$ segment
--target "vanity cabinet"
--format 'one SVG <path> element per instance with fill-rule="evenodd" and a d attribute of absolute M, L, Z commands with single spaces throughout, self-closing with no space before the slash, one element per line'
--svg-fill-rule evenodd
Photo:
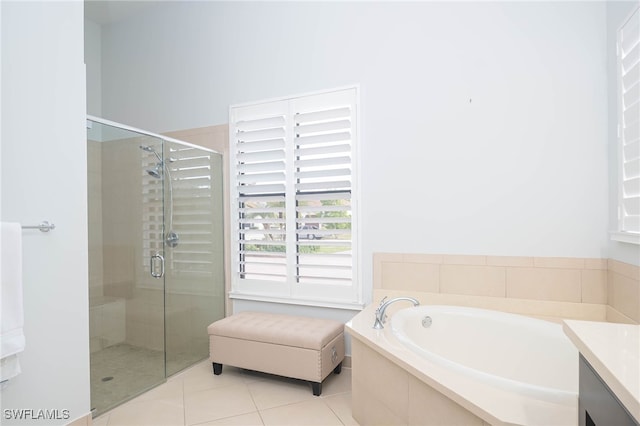
<path fill-rule="evenodd" d="M 640 426 L 632 417 L 622 404 L 618 400 L 614 394 L 584 357 L 581 354 L 579 364 L 579 426 Z"/>

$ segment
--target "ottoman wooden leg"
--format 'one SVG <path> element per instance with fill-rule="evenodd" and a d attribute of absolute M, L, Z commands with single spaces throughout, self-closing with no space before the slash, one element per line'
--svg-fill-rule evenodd
<path fill-rule="evenodd" d="M 335 374 L 340 374 L 341 372 L 342 366 L 342 362 L 340 362 L 335 368 L 333 371 Z"/>
<path fill-rule="evenodd" d="M 220 375 L 222 371 L 222 364 L 216 363 L 214 362 L 213 364 L 212 362 L 214 375 Z"/>
<path fill-rule="evenodd" d="M 320 396 L 322 389 L 322 383 L 320 382 L 311 382 L 312 386 L 313 394 L 315 396 Z"/>

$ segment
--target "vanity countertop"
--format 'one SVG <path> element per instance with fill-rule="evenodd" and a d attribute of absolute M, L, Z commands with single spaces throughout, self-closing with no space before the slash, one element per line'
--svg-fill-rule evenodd
<path fill-rule="evenodd" d="M 614 393 L 618 399 L 634 418 L 640 423 L 640 325 L 573 320 L 565 320 L 563 326 L 564 332 L 575 345 L 579 351 Z"/>

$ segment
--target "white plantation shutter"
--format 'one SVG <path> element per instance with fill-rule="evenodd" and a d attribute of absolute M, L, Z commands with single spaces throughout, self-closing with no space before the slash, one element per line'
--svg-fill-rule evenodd
<path fill-rule="evenodd" d="M 233 286 L 232 297 L 260 296 L 264 298 L 309 300 L 351 304 L 360 302 L 354 240 L 356 235 L 354 192 L 356 184 L 355 161 L 357 134 L 357 89 L 351 88 L 281 100 L 234 107 L 230 111 L 230 155 L 232 182 L 232 216 L 234 221 Z"/>
<path fill-rule="evenodd" d="M 234 164 L 236 183 L 234 191 L 237 195 L 237 224 L 236 229 L 238 233 L 237 248 L 237 271 L 240 278 L 248 280 L 265 280 L 285 283 L 286 279 L 286 261 L 285 170 L 286 118 L 283 113 L 277 112 L 262 116 L 250 116 L 236 122 L 233 142 L 235 158 Z"/>
<path fill-rule="evenodd" d="M 298 254 L 296 265 L 298 283 L 323 283 L 337 285 L 350 285 L 352 278 L 351 235 L 351 172 L 352 156 L 351 107 L 348 105 L 324 110 L 297 112 L 294 117 L 295 130 L 295 169 L 297 249 Z"/>
<path fill-rule="evenodd" d="M 165 271 L 172 276 L 186 279 L 213 277 L 216 272 L 214 262 L 215 239 L 215 219 L 211 214 L 219 200 L 214 198 L 213 189 L 213 154 L 200 149 L 171 143 L 166 143 L 165 148 L 165 165 L 169 172 L 163 169 L 163 179 L 153 178 L 145 171 L 156 167 L 158 160 L 153 153 L 147 152 L 142 156 L 141 175 L 143 202 L 142 212 L 143 230 L 143 267 L 146 272 L 150 267 L 150 256 L 158 252 L 164 254 L 166 264 Z M 179 237 L 178 245 L 172 248 L 163 246 L 165 236 L 172 229 Z M 170 174 L 172 190 L 170 195 L 168 183 Z M 166 178 L 167 182 L 163 190 L 163 184 Z"/>
<path fill-rule="evenodd" d="M 173 189 L 173 214 L 172 223 L 173 231 L 177 233 L 180 239 L 178 246 L 164 250 L 171 265 L 170 272 L 175 275 L 185 278 L 191 277 L 195 278 L 214 277 L 214 263 L 215 219 L 211 213 L 221 201 L 213 198 L 213 180 L 212 153 L 195 148 L 170 143 L 168 156 L 171 161 L 167 163 L 171 174 Z M 165 217 L 165 223 L 169 223 L 169 218 Z"/>
<path fill-rule="evenodd" d="M 621 166 L 620 173 L 620 205 L 619 209 L 620 231 L 635 234 L 640 233 L 640 9 L 637 9 L 619 31 L 618 38 L 620 101 L 620 119 L 619 138 L 621 150 L 620 155 Z"/>
<path fill-rule="evenodd" d="M 149 175 L 146 171 L 154 168 L 159 161 L 152 152 L 142 152 L 140 172 L 142 195 L 142 260 L 144 273 L 147 274 L 150 268 L 151 256 L 157 253 L 163 253 L 164 214 L 163 205 L 163 181 Z M 153 283 L 153 280 L 141 280 L 141 282 L 149 283 Z"/>

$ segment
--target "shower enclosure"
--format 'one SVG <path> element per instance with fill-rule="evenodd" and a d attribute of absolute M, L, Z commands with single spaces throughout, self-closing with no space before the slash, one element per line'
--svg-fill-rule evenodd
<path fill-rule="evenodd" d="M 167 377 L 209 356 L 206 326 L 224 316 L 222 155 L 210 150 L 90 116 L 87 121 L 89 230 L 89 274 L 91 369 L 91 404 L 97 415 L 165 381 Z"/>

